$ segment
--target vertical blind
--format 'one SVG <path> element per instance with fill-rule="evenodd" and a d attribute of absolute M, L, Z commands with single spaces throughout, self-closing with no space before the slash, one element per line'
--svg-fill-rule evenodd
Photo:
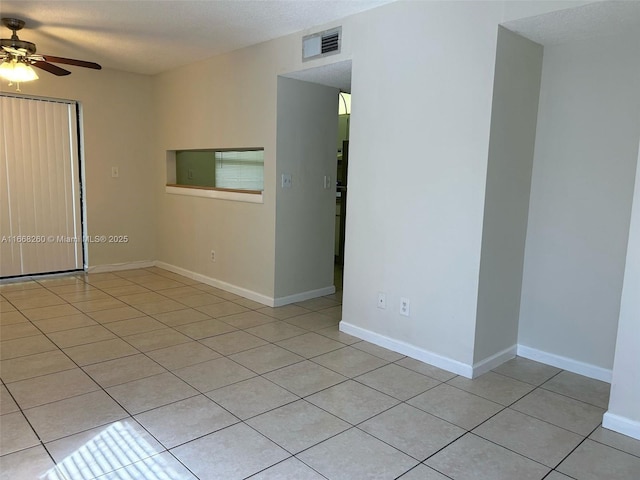
<path fill-rule="evenodd" d="M 83 268 L 83 251 L 76 104 L 72 102 L 63 102 L 17 97 L 1 94 L 0 99 L 0 277 L 4 277 L 75 270 Z"/>

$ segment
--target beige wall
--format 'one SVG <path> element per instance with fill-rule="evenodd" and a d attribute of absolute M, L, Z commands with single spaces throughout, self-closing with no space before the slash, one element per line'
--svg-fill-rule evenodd
<path fill-rule="evenodd" d="M 154 168 L 150 154 L 153 143 L 153 107 L 151 89 L 152 77 L 107 70 L 97 71 L 71 67 L 72 74 L 65 77 L 56 77 L 45 72 L 39 72 L 40 79 L 34 82 L 21 85 L 22 94 L 80 101 L 83 115 L 85 183 L 88 234 L 92 236 L 101 235 L 128 235 L 129 243 L 90 243 L 88 249 L 88 265 L 92 267 L 139 261 L 150 261 L 156 257 L 155 231 L 154 227 L 155 207 L 152 191 Z M 119 178 L 111 178 L 111 166 L 119 167 Z M 16 91 L 3 81 L 0 90 L 8 92 Z"/>

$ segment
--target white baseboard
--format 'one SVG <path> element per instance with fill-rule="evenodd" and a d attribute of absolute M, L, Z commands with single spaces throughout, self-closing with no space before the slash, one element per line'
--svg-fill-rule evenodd
<path fill-rule="evenodd" d="M 271 307 L 275 306 L 274 299 L 271 297 L 225 282 L 179 267 L 159 261 L 157 261 L 153 264 L 158 267 L 200 282 L 226 291 Z"/>
<path fill-rule="evenodd" d="M 612 370 L 589 364 L 573 359 L 546 352 L 519 344 L 517 347 L 517 355 L 528 359 L 536 361 L 591 378 L 611 383 L 612 375 Z"/>
<path fill-rule="evenodd" d="M 517 345 L 514 345 L 502 351 L 488 357 L 478 362 L 474 363 L 473 367 L 472 378 L 476 378 L 481 375 L 490 371 L 505 362 L 515 357 L 517 352 Z"/>
<path fill-rule="evenodd" d="M 307 291 L 296 294 L 283 297 L 278 297 L 274 299 L 274 306 L 277 307 L 297 302 L 301 302 L 307 300 L 323 296 L 330 295 L 336 292 L 335 286 L 330 286 L 319 289 Z"/>
<path fill-rule="evenodd" d="M 374 344 L 451 372 L 469 378 L 473 378 L 473 367 L 463 363 L 420 348 L 410 344 L 367 330 L 344 321 L 340 321 L 339 330 Z"/>
<path fill-rule="evenodd" d="M 89 266 L 86 271 L 89 273 L 102 273 L 134 269 L 139 269 L 153 267 L 156 262 L 149 260 L 145 261 L 141 261 L 129 262 L 114 264 L 107 264 L 103 265 Z"/>
<path fill-rule="evenodd" d="M 602 427 L 608 429 L 639 440 L 640 440 L 640 422 L 608 412 L 604 413 Z"/>

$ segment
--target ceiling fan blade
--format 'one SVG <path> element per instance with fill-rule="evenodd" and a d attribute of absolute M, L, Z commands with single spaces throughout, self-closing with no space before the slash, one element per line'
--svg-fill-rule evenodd
<path fill-rule="evenodd" d="M 55 65 L 42 61 L 36 61 L 31 64 L 36 67 L 58 76 L 62 76 L 69 75 L 71 72 Z"/>
<path fill-rule="evenodd" d="M 53 56 L 47 55 L 43 55 L 43 58 L 48 62 L 59 63 L 88 68 L 99 70 L 102 68 L 101 65 L 97 64 L 97 63 L 80 60 Z"/>

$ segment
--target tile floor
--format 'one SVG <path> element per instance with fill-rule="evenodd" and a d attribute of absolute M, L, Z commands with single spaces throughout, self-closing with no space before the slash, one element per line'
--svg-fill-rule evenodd
<path fill-rule="evenodd" d="M 399 479 L 408 480 L 469 479 L 630 480 L 640 478 L 640 442 L 601 428 L 600 423 L 608 401 L 608 385 L 518 357 L 475 380 L 463 378 L 362 341 L 338 331 L 342 308 L 339 294 L 274 309 L 157 268 L 110 273 L 68 276 L 0 285 L 1 350 L 0 479 L 225 479 Z"/>

